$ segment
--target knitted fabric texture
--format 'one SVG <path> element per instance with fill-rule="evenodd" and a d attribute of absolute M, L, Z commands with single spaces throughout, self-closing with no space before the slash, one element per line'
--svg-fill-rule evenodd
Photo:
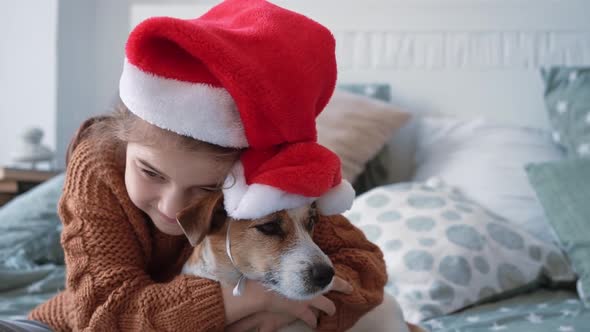
<path fill-rule="evenodd" d="M 207 279 L 180 274 L 181 268 L 193 249 L 184 236 L 169 236 L 156 229 L 151 222 L 130 200 L 125 187 L 123 169 L 115 160 L 115 150 L 98 146 L 93 142 L 88 140 L 79 144 L 73 154 L 68 167 L 64 189 L 59 205 L 59 212 L 63 225 L 61 243 L 64 249 L 67 268 L 66 288 L 51 299 L 35 308 L 27 317 L 45 323 L 57 331 L 222 331 L 225 323 L 223 300 L 219 283 Z M 352 284 L 355 291 L 349 295 L 332 292 L 326 295 L 336 303 L 337 311 L 335 316 L 320 315 L 318 331 L 342 331 L 350 327 L 364 314 L 382 302 L 386 277 L 385 265 L 381 251 L 364 237 L 363 233 L 341 216 L 321 217 L 314 234 L 314 240 L 334 263 L 336 274 Z"/>

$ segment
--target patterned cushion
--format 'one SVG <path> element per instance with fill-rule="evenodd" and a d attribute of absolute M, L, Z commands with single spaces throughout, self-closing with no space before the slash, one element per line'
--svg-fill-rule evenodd
<path fill-rule="evenodd" d="M 548 224 L 543 209 L 530 185 L 524 166 L 529 163 L 559 160 L 564 158 L 562 151 L 552 142 L 550 132 L 531 128 L 498 124 L 484 118 L 464 119 L 442 116 L 424 116 L 419 118 L 417 125 L 416 153 L 415 158 L 417 166 L 412 181 L 424 181 L 433 176 L 439 177 L 447 184 L 457 188 L 465 195 L 485 208 L 518 225 L 543 240 L 558 242 Z"/>
<path fill-rule="evenodd" d="M 590 157 L 590 67 L 555 67 L 541 71 L 545 85 L 545 100 L 546 106 L 553 131 L 553 139 L 564 148 L 569 156 L 586 157 Z"/>
<path fill-rule="evenodd" d="M 437 178 L 432 178 L 425 182 L 401 183 L 376 188 L 358 197 L 353 206 L 345 215 L 363 231 L 369 239 L 379 245 L 384 252 L 389 278 L 386 291 L 397 298 L 408 321 L 415 323 L 423 320 L 455 311 L 481 301 L 538 286 L 544 275 L 553 281 L 573 281 L 575 277 L 566 258 L 556 245 L 543 242 L 520 228 L 489 212 Z"/>

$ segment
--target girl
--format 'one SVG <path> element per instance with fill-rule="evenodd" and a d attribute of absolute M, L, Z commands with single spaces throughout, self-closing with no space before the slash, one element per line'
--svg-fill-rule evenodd
<path fill-rule="evenodd" d="M 386 273 L 381 252 L 344 218 L 337 214 L 349 208 L 353 194 L 349 184 L 341 179 L 339 160 L 334 154 L 316 143 L 315 118 L 327 103 L 334 89 L 336 74 L 333 37 L 324 27 L 305 17 L 261 0 L 227 0 L 197 19 L 152 18 L 145 21 L 133 30 L 127 42 L 125 63 L 119 89 L 121 100 L 113 114 L 89 120 L 82 125 L 69 147 L 66 180 L 59 206 L 63 227 L 62 240 L 67 266 L 66 289 L 31 312 L 28 319 L 42 322 L 55 330 L 116 331 L 243 331 L 258 327 L 260 331 L 273 331 L 298 319 L 319 330 L 338 331 L 350 328 L 361 316 L 382 302 Z M 176 220 L 175 214 L 190 203 L 218 190 L 224 191 L 226 213 L 238 220 L 248 219 L 315 201 L 323 216 L 314 230 L 314 240 L 333 262 L 336 275 L 331 293 L 305 301 L 292 301 L 266 290 L 255 281 L 247 281 L 242 296 L 234 297 L 231 289 L 211 280 L 178 274 L 192 249 Z"/>

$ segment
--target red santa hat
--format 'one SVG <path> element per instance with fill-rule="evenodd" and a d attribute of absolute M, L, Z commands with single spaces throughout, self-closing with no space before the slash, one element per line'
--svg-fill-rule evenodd
<path fill-rule="evenodd" d="M 130 111 L 151 124 L 200 140 L 227 147 L 246 148 L 224 185 L 225 207 L 230 216 L 237 219 L 249 219 L 316 201 L 320 213 L 327 215 L 340 213 L 350 208 L 354 195 L 351 185 L 341 178 L 339 157 L 317 143 L 315 119 L 327 104 L 334 90 L 336 80 L 335 41 L 328 29 L 306 17 L 262 0 L 226 0 L 198 18 L 189 20 L 166 17 L 150 18 L 138 25 L 130 34 L 126 48 L 126 57 L 120 83 L 120 97 Z"/>

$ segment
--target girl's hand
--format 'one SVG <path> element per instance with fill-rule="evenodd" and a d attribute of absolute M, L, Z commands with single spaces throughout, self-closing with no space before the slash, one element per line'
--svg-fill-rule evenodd
<path fill-rule="evenodd" d="M 221 285 L 224 304 L 226 321 L 226 327 L 243 319 L 258 313 L 263 312 L 281 313 L 301 320 L 311 327 L 316 327 L 318 314 L 313 312 L 312 309 L 318 309 L 330 315 L 335 314 L 335 306 L 332 301 L 321 295 L 306 301 L 289 300 L 275 292 L 268 290 L 258 282 L 247 279 L 242 296 L 233 296 L 232 291 L 234 288 L 226 285 Z"/>
<path fill-rule="evenodd" d="M 226 326 L 229 326 L 236 322 L 259 312 L 263 311 L 266 305 L 264 301 L 267 291 L 261 284 L 255 281 L 247 279 L 245 282 L 244 290 L 241 296 L 233 296 L 233 286 L 221 284 L 222 294 L 224 305 Z"/>
<path fill-rule="evenodd" d="M 312 328 L 316 328 L 319 312 L 321 311 L 331 316 L 335 313 L 336 308 L 333 302 L 324 296 L 320 295 L 312 299 L 303 301 L 295 300 L 290 300 L 279 294 L 274 292 L 268 292 L 265 299 L 265 304 L 264 311 L 282 314 L 299 319 Z"/>
<path fill-rule="evenodd" d="M 345 280 L 337 276 L 334 276 L 334 279 L 332 287 L 331 286 L 330 291 L 335 291 L 340 292 L 346 294 L 351 294 L 353 290 L 353 289 L 352 285 Z"/>
<path fill-rule="evenodd" d="M 282 323 L 288 319 L 293 319 L 288 322 L 299 319 L 306 323 L 310 327 L 315 328 L 317 325 L 317 320 L 320 310 L 329 315 L 334 315 L 336 308 L 334 303 L 323 295 L 304 301 L 289 300 L 275 292 L 266 290 L 260 283 L 251 280 L 247 280 L 245 290 L 242 296 L 236 297 L 232 295 L 232 287 L 222 285 L 222 291 L 226 317 L 226 325 L 231 326 L 232 324 L 248 318 L 249 320 L 244 323 L 239 323 L 238 327 L 260 321 L 260 314 L 265 312 L 282 314 L 276 315 L 271 319 L 276 323 Z M 334 281 L 330 290 L 350 294 L 352 291 L 352 286 L 344 280 L 338 277 L 334 277 Z M 268 314 L 261 317 L 270 317 Z"/>

